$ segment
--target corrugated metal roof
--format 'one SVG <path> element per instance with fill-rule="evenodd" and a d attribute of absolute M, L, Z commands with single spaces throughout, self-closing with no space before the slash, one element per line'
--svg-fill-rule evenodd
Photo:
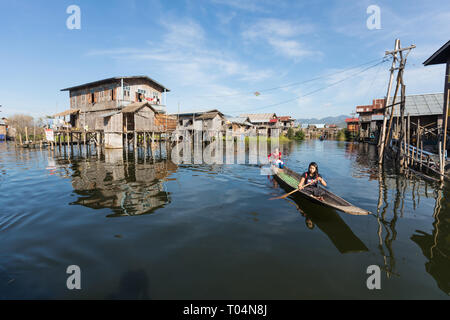
<path fill-rule="evenodd" d="M 79 109 L 68 109 L 70 110 L 66 110 L 62 112 L 58 113 L 52 116 L 55 117 L 61 117 L 69 115 L 76 113 L 77 113 L 81 110 Z"/>
<path fill-rule="evenodd" d="M 443 93 L 435 93 L 431 94 L 407 95 L 405 99 L 405 115 L 415 116 L 438 115 L 443 113 L 443 105 L 444 97 Z M 394 112 L 394 116 L 400 116 L 400 108 L 396 105 Z M 400 97 L 396 97 L 396 102 L 400 101 Z M 390 101 L 392 102 L 392 97 Z"/>
<path fill-rule="evenodd" d="M 276 114 L 274 113 L 263 113 L 261 114 L 242 114 L 238 117 L 248 117 L 252 123 L 261 123 L 268 122 L 275 117 L 276 117 Z"/>
<path fill-rule="evenodd" d="M 219 116 L 223 117 L 223 114 L 217 111 L 213 111 L 215 112 L 210 112 L 204 113 L 197 117 L 197 119 L 202 120 L 207 120 L 215 118 L 217 115 L 221 115 Z"/>
<path fill-rule="evenodd" d="M 187 115 L 202 114 L 210 112 L 220 112 L 216 109 L 212 109 L 210 110 L 193 110 L 187 111 L 176 113 L 172 113 L 172 115 L 177 115 L 182 116 Z"/>
<path fill-rule="evenodd" d="M 122 113 L 133 113 L 146 106 L 150 107 L 153 111 L 155 111 L 149 102 L 136 102 L 128 105 L 121 110 Z"/>
<path fill-rule="evenodd" d="M 118 77 L 114 77 L 100 80 L 83 84 L 63 89 L 60 90 L 63 91 L 68 91 L 78 89 L 80 89 L 84 87 L 88 87 L 95 86 L 108 83 L 111 82 L 117 82 L 121 80 L 122 79 L 126 80 L 127 79 L 144 79 L 155 84 L 160 87 L 162 91 L 166 90 L 166 92 L 170 92 L 170 90 L 161 84 L 147 76 L 141 76 L 143 75 L 139 76 L 134 76 Z"/>
<path fill-rule="evenodd" d="M 441 64 L 446 63 L 450 55 L 450 40 L 446 43 L 424 62 L 423 63 L 425 66 L 437 64 Z"/>
<path fill-rule="evenodd" d="M 232 123 L 236 123 L 238 124 L 251 126 L 251 124 L 248 120 L 248 117 L 234 117 L 232 118 L 227 118 L 227 122 L 228 121 Z"/>

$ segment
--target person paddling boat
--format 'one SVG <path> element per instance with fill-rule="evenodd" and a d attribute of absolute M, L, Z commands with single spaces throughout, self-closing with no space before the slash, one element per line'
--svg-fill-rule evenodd
<path fill-rule="evenodd" d="M 298 186 L 298 189 L 302 190 L 304 189 L 310 193 L 315 197 L 322 201 L 324 192 L 323 190 L 319 188 L 319 183 L 326 187 L 327 185 L 326 181 L 323 179 L 319 173 L 317 163 L 311 162 L 309 165 L 308 170 L 303 174 Z"/>

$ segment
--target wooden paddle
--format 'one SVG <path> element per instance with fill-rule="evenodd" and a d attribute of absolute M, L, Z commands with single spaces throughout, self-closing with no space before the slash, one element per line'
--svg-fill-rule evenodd
<path fill-rule="evenodd" d="M 300 189 L 296 188 L 298 189 L 296 189 L 282 196 L 271 198 L 268 200 L 273 200 L 282 199 L 286 198 L 292 194 L 300 190 Z M 317 182 L 318 181 L 314 180 L 313 181 L 305 185 L 304 185 L 302 189 L 308 186 Z"/>

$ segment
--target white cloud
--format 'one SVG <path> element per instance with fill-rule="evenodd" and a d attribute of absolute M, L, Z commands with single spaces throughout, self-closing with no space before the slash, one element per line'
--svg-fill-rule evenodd
<path fill-rule="evenodd" d="M 314 26 L 285 20 L 271 18 L 259 19 L 256 23 L 255 23 L 247 27 L 247 29 L 242 32 L 242 38 L 251 42 L 261 42 L 269 44 L 275 51 L 278 54 L 298 61 L 298 59 L 306 56 L 321 55 L 320 52 L 309 49 L 298 40 L 299 36 L 310 33 L 314 30 Z"/>
<path fill-rule="evenodd" d="M 139 63 L 144 68 L 158 68 L 159 72 L 165 74 L 165 80 L 176 84 L 170 86 L 172 90 L 171 96 L 175 99 L 182 99 L 184 104 L 188 103 L 197 106 L 211 104 L 217 105 L 227 103 L 226 99 L 206 99 L 199 96 L 235 94 L 240 83 L 254 83 L 271 77 L 272 73 L 269 69 L 254 68 L 240 60 L 234 53 L 211 48 L 205 30 L 193 20 L 171 21 L 161 23 L 164 29 L 161 42 L 148 41 L 147 46 L 138 48 L 121 48 L 102 50 L 93 50 L 87 53 L 88 56 L 107 56 L 128 63 Z M 234 83 L 228 87 L 226 83 Z"/>
<path fill-rule="evenodd" d="M 212 2 L 217 4 L 229 6 L 236 9 L 248 11 L 253 12 L 267 12 L 267 10 L 262 6 L 262 2 L 261 1 L 253 0 L 212 0 Z"/>

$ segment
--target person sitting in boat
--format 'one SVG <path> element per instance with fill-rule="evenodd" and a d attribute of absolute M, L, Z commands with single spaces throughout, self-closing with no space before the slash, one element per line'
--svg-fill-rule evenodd
<path fill-rule="evenodd" d="M 323 179 L 319 173 L 317 163 L 311 162 L 308 167 L 308 171 L 303 174 L 298 186 L 298 189 L 302 190 L 303 189 L 308 192 L 312 194 L 312 195 L 320 200 L 323 200 L 323 196 L 324 192 L 323 190 L 319 188 L 319 182 L 326 187 L 327 185 L 326 181 Z"/>
<path fill-rule="evenodd" d="M 277 147 L 274 152 L 268 155 L 268 159 L 269 163 L 271 162 L 275 164 L 278 168 L 282 169 L 284 165 L 284 163 L 281 159 L 281 153 Z"/>

